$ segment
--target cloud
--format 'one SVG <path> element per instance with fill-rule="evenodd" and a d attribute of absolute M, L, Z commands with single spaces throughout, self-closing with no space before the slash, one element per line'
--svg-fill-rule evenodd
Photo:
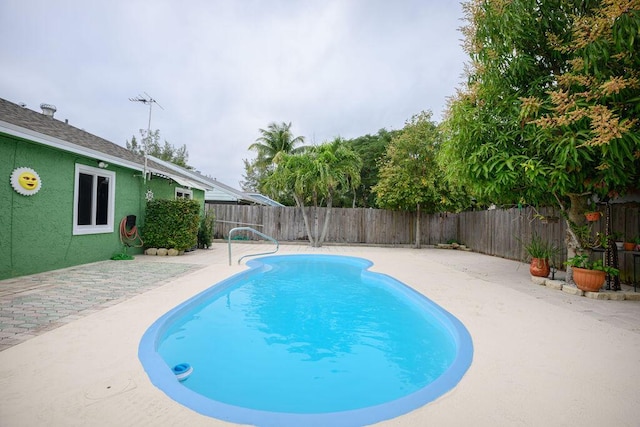
<path fill-rule="evenodd" d="M 25 102 L 36 111 L 41 101 L 57 105 L 56 117 L 121 145 L 147 125 L 149 112 L 147 106 L 127 100 L 146 91 L 158 101 L 152 112 L 152 129 L 160 129 L 162 138 L 177 146 L 187 144 L 190 165 L 237 188 L 244 172 L 242 159 L 255 156 L 246 149 L 259 135 L 258 130 L 275 121 L 292 122 L 295 135 L 304 135 L 309 142 L 321 143 L 338 135 L 349 138 L 377 132 L 380 128 L 399 129 L 414 114 L 430 108 L 438 121 L 449 97 L 455 93 L 466 58 L 460 47 L 461 6 L 454 1 L 428 2 L 416 0 L 384 1 L 380 0 L 278 1 L 130 1 L 90 2 L 68 0 L 59 2 L 10 0 L 0 4 L 0 35 L 5 42 L 0 47 L 4 65 L 0 71 L 0 96 L 15 102 Z"/>

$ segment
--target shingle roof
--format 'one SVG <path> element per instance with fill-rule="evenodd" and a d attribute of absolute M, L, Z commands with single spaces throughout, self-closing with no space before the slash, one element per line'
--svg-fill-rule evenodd
<path fill-rule="evenodd" d="M 17 126 L 85 148 L 92 150 L 142 166 L 144 162 L 144 157 L 114 143 L 54 118 L 18 105 L 4 99 L 0 98 L 0 120 Z M 166 173 L 169 178 L 173 175 L 185 176 L 149 159 L 146 165 L 150 168 Z"/>
<path fill-rule="evenodd" d="M 53 137 L 87 148 L 137 163 L 140 163 L 144 161 L 143 157 L 132 152 L 123 147 L 68 124 L 57 119 L 15 104 L 0 98 L 0 120 Z"/>

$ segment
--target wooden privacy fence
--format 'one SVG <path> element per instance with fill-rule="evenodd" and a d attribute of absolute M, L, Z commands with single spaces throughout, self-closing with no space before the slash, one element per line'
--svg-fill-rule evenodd
<path fill-rule="evenodd" d="M 528 257 L 523 247 L 523 243 L 528 243 L 534 235 L 538 235 L 543 241 L 551 243 L 560 248 L 564 247 L 564 242 L 566 230 L 566 223 L 554 208 L 544 208 L 536 210 L 528 207 L 520 209 L 516 208 L 506 210 L 498 209 L 481 211 L 463 212 L 459 214 L 459 231 L 458 236 L 461 242 L 477 252 L 500 257 L 517 260 L 524 260 Z M 559 253 L 555 264 L 559 265 L 566 260 L 566 250 Z"/>
<path fill-rule="evenodd" d="M 326 243 L 388 245 L 406 245 L 415 242 L 415 213 L 362 208 L 332 208 Z M 214 238 L 227 238 L 230 229 L 240 226 L 250 226 L 280 241 L 307 241 L 308 239 L 301 210 L 293 207 L 275 207 L 240 205 L 220 205 L 206 205 L 215 214 Z M 456 238 L 457 232 L 457 220 L 454 214 L 422 216 L 422 243 L 426 245 L 434 244 Z M 318 207 L 317 212 L 320 233 L 328 210 Z M 316 209 L 307 208 L 312 230 Z M 246 238 L 253 238 L 247 234 Z"/>
<path fill-rule="evenodd" d="M 421 214 L 421 245 L 434 245 L 454 240 L 465 245 L 474 251 L 494 256 L 517 260 L 525 260 L 527 255 L 522 246 L 522 242 L 528 242 L 534 233 L 544 240 L 555 244 L 562 249 L 554 262 L 559 267 L 566 259 L 565 240 L 566 224 L 559 212 L 553 208 L 543 208 L 536 210 L 530 207 L 521 208 L 488 210 L 457 213 Z M 364 208 L 332 208 L 326 243 L 385 245 L 413 245 L 416 240 L 416 213 Z M 206 208 L 215 214 L 214 238 L 227 238 L 230 229 L 240 226 L 249 226 L 282 242 L 308 241 L 303 218 L 299 208 L 238 205 L 208 204 Z M 638 217 L 638 203 L 612 205 L 610 218 L 612 232 L 620 233 L 623 241 L 640 236 L 640 229 Z M 619 258 L 623 280 L 627 280 L 632 271 L 632 256 L 621 251 Z M 592 233 L 606 232 L 604 218 L 593 225 Z M 318 208 L 319 233 L 321 232 L 327 208 Z M 307 207 L 313 233 L 314 208 Z M 250 240 L 257 238 L 249 233 L 240 235 Z M 543 222 L 542 217 L 550 219 Z"/>

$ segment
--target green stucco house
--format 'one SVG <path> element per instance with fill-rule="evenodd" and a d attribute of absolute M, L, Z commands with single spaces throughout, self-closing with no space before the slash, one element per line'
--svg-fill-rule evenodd
<path fill-rule="evenodd" d="M 121 239 L 121 223 L 129 216 L 135 216 L 137 228 L 144 224 L 145 205 L 148 199 L 188 197 L 201 202 L 204 210 L 204 193 L 212 188 L 175 168 L 171 168 L 162 162 L 147 159 L 113 143 L 54 118 L 55 109 L 44 103 L 42 114 L 0 98 L 0 234 L 0 279 L 4 279 L 108 259 L 123 250 Z M 129 248 L 128 254 L 140 253 L 142 248 Z"/>

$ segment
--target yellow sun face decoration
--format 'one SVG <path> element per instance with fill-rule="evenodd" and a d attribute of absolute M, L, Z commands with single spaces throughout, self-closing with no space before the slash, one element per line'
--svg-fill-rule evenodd
<path fill-rule="evenodd" d="M 11 176 L 11 184 L 14 190 L 19 194 L 27 196 L 32 195 L 38 192 L 41 186 L 41 181 L 39 175 L 31 168 L 22 167 L 14 170 Z"/>
<path fill-rule="evenodd" d="M 24 172 L 18 177 L 18 181 L 21 186 L 28 191 L 32 191 L 33 190 L 37 187 L 38 183 L 38 179 L 33 173 L 29 172 Z"/>

